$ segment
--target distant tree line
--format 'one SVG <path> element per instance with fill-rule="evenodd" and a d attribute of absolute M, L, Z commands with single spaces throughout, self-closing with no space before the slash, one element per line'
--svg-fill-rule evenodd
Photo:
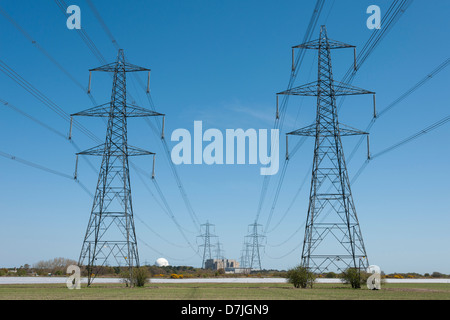
<path fill-rule="evenodd" d="M 33 265 L 33 268 L 36 273 L 40 275 L 44 275 L 49 273 L 53 275 L 65 275 L 68 266 L 77 264 L 77 261 L 60 257 L 49 260 L 45 260 L 39 261 Z"/>
<path fill-rule="evenodd" d="M 161 267 L 153 265 L 145 265 L 141 267 L 149 277 L 175 278 L 176 275 L 179 278 L 201 278 L 224 277 L 276 277 L 287 278 L 292 275 L 291 270 L 262 270 L 254 271 L 249 274 L 228 274 L 223 270 L 212 270 L 197 268 L 190 266 L 167 266 Z M 77 265 L 77 261 L 60 257 L 47 260 L 41 260 L 31 266 L 28 264 L 14 268 L 0 268 L 0 276 L 49 276 L 66 276 L 67 267 L 70 265 Z M 436 271 L 435 272 L 422 274 L 416 273 L 400 273 L 384 274 L 382 271 L 382 278 L 396 278 L 400 279 L 423 278 L 450 278 L 450 276 Z M 123 277 L 124 273 L 128 272 L 127 266 L 104 266 L 97 271 L 97 276 L 110 277 Z M 343 278 L 343 274 L 329 272 L 321 274 L 314 274 L 313 278 Z M 81 267 L 81 273 L 83 277 L 87 276 L 87 271 L 85 267 Z"/>

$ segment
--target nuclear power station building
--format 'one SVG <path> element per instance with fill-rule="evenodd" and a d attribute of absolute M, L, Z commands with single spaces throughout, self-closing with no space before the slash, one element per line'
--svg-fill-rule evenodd
<path fill-rule="evenodd" d="M 226 273 L 227 272 L 235 272 L 236 269 L 239 269 L 239 264 L 240 263 L 235 260 L 229 259 L 207 259 L 205 262 L 205 269 L 217 270 L 224 269 Z"/>

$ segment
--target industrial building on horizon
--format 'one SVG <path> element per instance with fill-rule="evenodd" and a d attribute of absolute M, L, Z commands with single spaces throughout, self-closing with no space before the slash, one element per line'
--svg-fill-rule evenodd
<path fill-rule="evenodd" d="M 205 269 L 216 270 L 224 270 L 226 274 L 227 273 L 250 273 L 251 269 L 252 268 L 240 268 L 240 263 L 233 259 L 227 259 L 223 258 L 225 259 L 207 259 L 205 262 Z"/>

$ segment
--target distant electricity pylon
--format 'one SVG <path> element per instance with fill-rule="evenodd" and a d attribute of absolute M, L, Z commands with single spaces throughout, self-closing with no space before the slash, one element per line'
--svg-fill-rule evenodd
<path fill-rule="evenodd" d="M 221 243 L 217 240 L 216 244 L 215 253 L 216 259 L 221 260 L 225 259 L 225 254 L 224 252 L 222 243 Z"/>
<path fill-rule="evenodd" d="M 240 260 L 240 264 L 241 268 L 249 268 L 249 253 L 247 240 L 247 236 L 245 236 L 244 239 L 243 247 L 241 250 Z"/>
<path fill-rule="evenodd" d="M 213 259 L 213 248 L 216 246 L 211 243 L 211 238 L 218 237 L 212 233 L 211 232 L 211 227 L 215 226 L 207 221 L 207 223 L 201 225 L 201 234 L 197 237 L 201 237 L 203 240 L 203 244 L 199 247 L 203 247 L 202 264 L 202 268 L 205 268 L 205 264 L 206 260 L 211 259 Z"/>
<path fill-rule="evenodd" d="M 264 242 L 265 236 L 261 234 L 259 230 L 262 225 L 255 223 L 248 225 L 248 234 L 245 238 L 244 245 L 243 254 L 241 258 L 241 262 L 244 268 L 249 268 L 255 270 L 262 270 L 261 261 L 261 248 L 264 247 Z"/>
<path fill-rule="evenodd" d="M 316 121 L 310 126 L 288 133 L 286 139 L 290 135 L 315 137 L 314 155 L 309 203 L 301 260 L 301 264 L 314 272 L 322 273 L 331 269 L 341 271 L 351 267 L 355 268 L 368 267 L 368 260 L 354 204 L 343 151 L 341 136 L 365 135 L 369 134 L 339 123 L 336 105 L 336 96 L 370 94 L 374 95 L 374 116 L 376 115 L 375 106 L 375 93 L 333 80 L 331 57 L 331 49 L 356 48 L 351 45 L 329 39 L 325 26 L 321 26 L 319 39 L 292 48 L 313 49 L 318 50 L 318 81 L 304 85 L 279 93 L 280 95 L 313 96 L 317 97 L 317 104 Z"/>
<path fill-rule="evenodd" d="M 72 115 L 77 116 L 103 117 L 108 118 L 105 143 L 76 154 L 78 164 L 78 155 L 85 155 L 102 156 L 102 161 L 90 217 L 78 262 L 79 266 L 86 265 L 88 276 L 88 286 L 92 283 L 98 273 L 103 266 L 127 266 L 131 282 L 132 280 L 133 267 L 139 267 L 139 257 L 134 222 L 131 191 L 128 156 L 153 155 L 153 175 L 154 173 L 154 153 L 128 145 L 127 136 L 127 117 L 137 117 L 162 116 L 162 114 L 136 106 L 127 104 L 126 97 L 127 93 L 126 80 L 126 72 L 150 71 L 151 70 L 130 64 L 125 61 L 124 53 L 121 48 L 118 52 L 117 61 L 89 71 L 113 72 L 113 84 L 110 102 Z M 89 81 L 89 91 L 91 82 L 91 75 Z M 78 172 L 75 168 L 75 178 Z"/>

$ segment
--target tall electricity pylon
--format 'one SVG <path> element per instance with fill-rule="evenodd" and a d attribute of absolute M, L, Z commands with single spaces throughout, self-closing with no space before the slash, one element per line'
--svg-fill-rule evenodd
<path fill-rule="evenodd" d="M 203 240 L 203 244 L 199 247 L 203 247 L 202 266 L 202 268 L 205 268 L 205 264 L 206 260 L 211 259 L 213 259 L 213 252 L 212 248 L 216 247 L 214 246 L 216 245 L 211 244 L 211 238 L 216 237 L 218 237 L 217 236 L 211 233 L 211 227 L 214 227 L 214 225 L 209 223 L 207 220 L 207 223 L 201 225 L 201 229 L 204 229 L 203 234 L 199 235 Z"/>
<path fill-rule="evenodd" d="M 255 270 L 262 270 L 261 259 L 261 254 L 260 249 L 264 246 L 264 242 L 265 236 L 260 233 L 259 230 L 262 225 L 256 223 L 248 225 L 249 229 L 248 234 L 245 238 L 244 245 L 244 250 L 245 252 L 242 258 L 243 266 L 245 268 L 249 268 Z"/>
<path fill-rule="evenodd" d="M 351 45 L 329 39 L 325 26 L 321 26 L 319 39 L 294 47 L 302 49 L 318 49 L 318 81 L 307 84 L 279 93 L 283 95 L 308 96 L 317 96 L 316 122 L 309 126 L 286 134 L 289 135 L 315 137 L 315 143 L 309 203 L 301 260 L 301 264 L 313 272 L 320 273 L 333 270 L 341 272 L 348 268 L 359 268 L 368 266 L 368 260 L 354 204 L 343 151 L 341 136 L 368 135 L 368 133 L 357 130 L 339 123 L 336 105 L 336 96 L 371 94 L 375 93 L 333 80 L 331 57 L 331 49 L 356 48 Z"/>
<path fill-rule="evenodd" d="M 153 155 L 154 162 L 154 153 L 128 145 L 127 136 L 127 117 L 138 117 L 163 116 L 162 114 L 136 106 L 127 104 L 126 72 L 130 72 L 149 71 L 151 70 L 130 64 L 125 61 L 124 52 L 120 49 L 115 63 L 111 63 L 89 71 L 113 72 L 113 84 L 110 102 L 72 115 L 77 116 L 103 117 L 108 118 L 105 143 L 76 154 L 78 164 L 78 155 L 85 155 L 102 156 L 102 161 L 90 217 L 78 262 L 79 266 L 86 265 L 88 276 L 88 285 L 91 284 L 103 266 L 124 266 L 128 267 L 131 285 L 133 268 L 139 266 L 139 259 L 133 212 L 128 156 Z M 89 81 L 89 91 L 91 80 L 90 76 Z"/>

